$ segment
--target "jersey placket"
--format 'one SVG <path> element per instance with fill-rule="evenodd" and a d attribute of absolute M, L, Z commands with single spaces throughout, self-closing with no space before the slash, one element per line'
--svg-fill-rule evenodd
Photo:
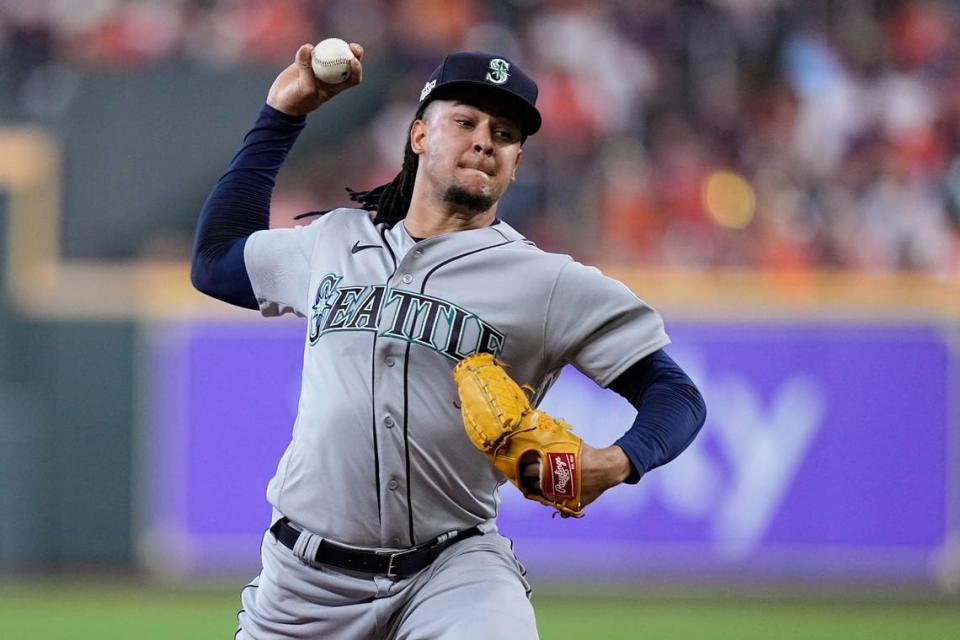
<path fill-rule="evenodd" d="M 379 337 L 376 342 L 373 356 L 374 412 L 378 435 L 381 519 L 381 543 L 389 547 L 407 547 L 415 544 L 412 517 L 409 448 L 409 418 L 408 395 L 410 342 Z M 401 296 L 391 304 L 390 300 L 395 291 L 414 291 L 418 283 L 418 261 L 422 261 L 423 250 L 416 246 L 405 254 L 387 283 L 385 310 L 380 315 L 377 334 L 400 333 L 416 321 L 416 309 L 408 307 L 410 300 Z M 392 305 L 398 305 L 396 310 L 391 309 Z"/>

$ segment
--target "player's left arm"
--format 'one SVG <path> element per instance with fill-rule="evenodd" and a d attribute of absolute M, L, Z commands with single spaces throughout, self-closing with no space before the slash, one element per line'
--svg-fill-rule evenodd
<path fill-rule="evenodd" d="M 585 444 L 582 459 L 582 504 L 589 504 L 606 490 L 623 482 L 636 483 L 646 472 L 670 462 L 686 449 L 698 434 L 706 419 L 706 406 L 700 391 L 686 373 L 662 350 L 658 350 L 640 360 L 615 379 L 608 387 L 629 401 L 637 410 L 637 415 L 630 429 L 611 446 L 603 449 L 594 449 Z"/>
<path fill-rule="evenodd" d="M 581 456 L 581 504 L 584 508 L 607 490 L 622 483 L 636 484 L 646 472 L 670 462 L 686 449 L 698 434 L 706 420 L 706 407 L 702 396 L 695 384 L 677 364 L 662 350 L 658 350 L 641 359 L 613 381 L 608 387 L 629 401 L 637 410 L 637 416 L 628 431 L 612 445 L 604 448 L 594 448 L 584 441 Z M 524 481 L 532 487 L 538 487 L 540 473 L 537 464 L 529 464 L 523 470 Z"/>
<path fill-rule="evenodd" d="M 637 482 L 644 473 L 673 459 L 689 445 L 704 423 L 706 412 L 702 396 L 688 376 L 662 349 L 670 342 L 659 314 L 621 283 L 604 275 L 597 269 L 571 261 L 560 269 L 548 306 L 545 330 L 548 360 L 555 365 L 572 364 L 602 387 L 612 389 L 627 399 L 639 412 L 629 430 L 610 447 L 594 448 L 584 442 L 581 457 L 581 505 L 586 506 L 606 490 L 623 482 Z M 524 469 L 524 477 L 533 470 Z"/>

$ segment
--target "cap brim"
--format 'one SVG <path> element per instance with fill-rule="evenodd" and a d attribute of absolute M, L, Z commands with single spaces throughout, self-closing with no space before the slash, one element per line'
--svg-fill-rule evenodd
<path fill-rule="evenodd" d="M 458 90 L 467 89 L 478 89 L 503 99 L 518 113 L 524 137 L 535 134 L 541 128 L 542 120 L 539 111 L 524 98 L 513 92 L 498 86 L 485 82 L 470 80 L 459 80 L 448 82 L 436 87 L 420 104 L 418 112 L 422 110 L 430 101 L 437 99 L 448 99 L 456 96 Z"/>

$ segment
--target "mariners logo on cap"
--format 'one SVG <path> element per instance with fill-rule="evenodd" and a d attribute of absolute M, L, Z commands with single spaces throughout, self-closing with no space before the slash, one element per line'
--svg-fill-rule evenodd
<path fill-rule="evenodd" d="M 509 72 L 510 64 L 506 60 L 499 58 L 492 58 L 489 63 L 489 71 L 484 78 L 488 81 L 498 85 L 506 83 L 509 77 Z"/>

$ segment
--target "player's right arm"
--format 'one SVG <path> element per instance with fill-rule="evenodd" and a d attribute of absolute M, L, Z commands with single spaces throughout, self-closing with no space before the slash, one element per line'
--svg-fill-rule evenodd
<path fill-rule="evenodd" d="M 226 302 L 254 310 L 261 306 L 251 281 L 247 241 L 252 234 L 269 228 L 270 200 L 276 176 L 286 156 L 305 124 L 306 115 L 340 92 L 362 81 L 362 46 L 350 44 L 357 59 L 352 62 L 353 72 L 349 81 L 336 85 L 327 85 L 316 80 L 310 65 L 312 45 L 301 45 L 293 63 L 279 74 L 270 89 L 267 100 L 254 126 L 244 139 L 243 145 L 204 203 L 198 223 L 192 258 L 191 281 L 198 290 Z M 291 230 L 281 230 L 279 242 L 298 242 Z M 263 268 L 271 273 L 281 273 L 272 265 L 264 263 Z"/>

